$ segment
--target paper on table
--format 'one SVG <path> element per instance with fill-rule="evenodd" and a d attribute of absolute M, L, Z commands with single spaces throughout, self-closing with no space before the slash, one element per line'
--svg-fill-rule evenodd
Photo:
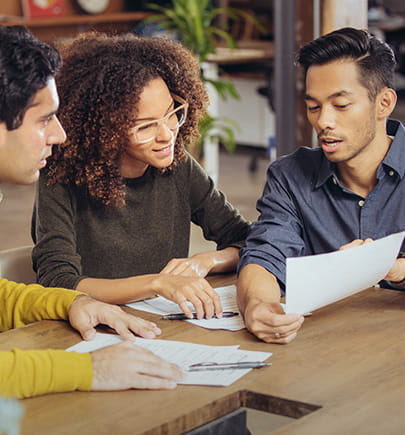
<path fill-rule="evenodd" d="M 383 279 L 394 263 L 402 244 L 405 232 L 399 232 L 360 246 L 330 253 L 303 257 L 287 258 L 286 273 L 286 312 L 303 314 L 336 301 L 374 285 Z"/>
<path fill-rule="evenodd" d="M 246 361 L 255 361 L 262 362 L 268 358 L 273 354 L 266 352 L 249 351 L 238 349 L 239 346 L 210 346 L 177 341 L 136 338 L 134 344 L 147 349 L 164 359 L 180 366 L 185 372 L 186 378 L 180 384 L 191 385 L 228 386 L 253 369 L 244 369 L 190 372 L 185 371 L 190 365 L 204 362 L 225 363 L 232 363 Z M 74 351 L 81 353 L 93 351 L 109 345 L 115 344 L 121 341 L 120 337 L 116 335 L 97 333 L 95 338 L 90 341 L 83 341 L 65 350 Z"/>
<path fill-rule="evenodd" d="M 186 320 L 189 322 L 208 329 L 223 329 L 235 331 L 245 328 L 244 322 L 237 305 L 236 294 L 236 288 L 234 284 L 230 286 L 215 288 L 220 297 L 222 306 L 224 311 L 238 312 L 240 314 L 231 318 L 194 320 Z M 181 312 L 179 306 L 175 303 L 166 299 L 166 298 L 160 296 L 156 298 L 128 304 L 126 305 L 130 307 L 139 310 L 162 315 Z M 195 309 L 190 302 L 189 304 L 188 304 L 193 311 Z"/>

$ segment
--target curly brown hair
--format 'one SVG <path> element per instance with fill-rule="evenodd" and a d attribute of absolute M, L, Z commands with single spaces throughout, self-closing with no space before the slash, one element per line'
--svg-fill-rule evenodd
<path fill-rule="evenodd" d="M 187 120 L 179 131 L 175 146 L 173 163 L 163 171 L 171 170 L 181 161 L 186 159 L 185 148 L 194 143 L 199 136 L 198 127 L 199 122 L 206 113 L 208 102 L 207 92 L 201 79 L 200 66 L 195 56 L 181 44 L 167 39 L 143 37 L 132 34 L 112 36 L 92 32 L 83 34 L 74 40 L 60 47 L 63 60 L 62 68 L 56 78 L 60 99 L 59 118 L 67 134 L 67 141 L 55 148 L 48 167 L 48 185 L 58 183 L 67 184 L 72 183 L 87 190 L 89 196 L 105 205 L 120 206 L 125 205 L 125 185 L 119 169 L 120 158 L 124 150 L 130 144 L 129 130 L 134 124 L 137 114 L 136 108 L 143 90 L 152 79 L 162 78 L 171 92 L 187 100 L 189 106 Z"/>

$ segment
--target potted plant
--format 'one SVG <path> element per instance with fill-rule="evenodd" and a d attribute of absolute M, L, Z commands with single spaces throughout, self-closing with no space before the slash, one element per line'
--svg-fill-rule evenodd
<path fill-rule="evenodd" d="M 215 53 L 219 41 L 224 42 L 228 48 L 235 48 L 236 44 L 230 33 L 224 28 L 218 26 L 219 19 L 224 16 L 233 19 L 244 19 L 250 21 L 259 28 L 261 27 L 252 16 L 243 11 L 233 8 L 214 7 L 211 0 L 172 0 L 171 5 L 164 6 L 153 3 L 147 5 L 150 10 L 156 11 L 156 13 L 144 20 L 143 24 L 153 23 L 158 27 L 175 34 L 178 39 L 187 47 L 198 56 L 201 65 L 202 79 L 217 93 L 219 97 L 225 99 L 229 97 L 238 99 L 239 96 L 233 84 L 230 80 L 209 75 L 206 61 L 211 53 Z M 208 115 L 200 122 L 200 139 L 197 143 L 195 154 L 201 159 L 206 141 L 214 141 L 219 142 L 229 151 L 233 151 L 236 146 L 234 130 L 238 128 L 237 123 L 229 118 L 212 115 Z"/>

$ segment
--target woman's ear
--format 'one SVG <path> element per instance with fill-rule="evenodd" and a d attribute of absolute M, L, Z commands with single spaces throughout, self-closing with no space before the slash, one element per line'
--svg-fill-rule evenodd
<path fill-rule="evenodd" d="M 377 96 L 376 101 L 376 105 L 377 115 L 378 119 L 386 118 L 390 116 L 395 107 L 397 100 L 397 95 L 395 91 L 391 88 L 385 87 Z"/>

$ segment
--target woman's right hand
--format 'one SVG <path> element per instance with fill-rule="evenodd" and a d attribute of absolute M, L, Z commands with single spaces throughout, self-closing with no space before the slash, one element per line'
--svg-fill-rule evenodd
<path fill-rule="evenodd" d="M 206 318 L 209 319 L 215 314 L 218 318 L 222 317 L 222 307 L 219 295 L 215 292 L 206 279 L 199 277 L 195 277 L 169 274 L 162 271 L 157 277 L 154 284 L 154 288 L 156 293 L 178 304 L 181 309 L 188 318 L 193 318 L 192 312 L 186 302 L 191 302 L 195 309 L 196 315 L 198 319 Z"/>

